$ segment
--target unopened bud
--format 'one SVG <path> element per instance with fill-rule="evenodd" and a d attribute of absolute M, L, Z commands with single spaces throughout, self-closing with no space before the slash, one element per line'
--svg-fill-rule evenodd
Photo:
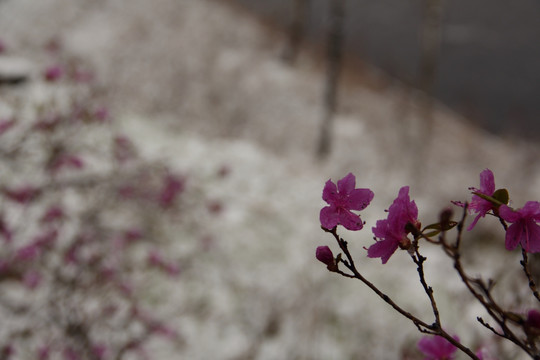
<path fill-rule="evenodd" d="M 319 246 L 316 250 L 316 258 L 323 263 L 327 265 L 328 270 L 332 271 L 336 271 L 337 269 L 336 263 L 332 252 L 328 246 Z"/>

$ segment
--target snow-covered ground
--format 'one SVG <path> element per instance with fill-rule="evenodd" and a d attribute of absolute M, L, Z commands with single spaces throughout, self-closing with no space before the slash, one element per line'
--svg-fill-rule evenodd
<path fill-rule="evenodd" d="M 451 199 L 467 200 L 467 186 L 478 186 L 478 175 L 485 167 L 494 170 L 497 186 L 508 188 L 517 206 L 527 200 L 540 199 L 540 150 L 534 145 L 497 138 L 473 127 L 447 109 L 436 105 L 434 129 L 428 138 L 421 138 L 423 123 L 419 116 L 422 96 L 397 83 L 376 91 L 351 81 L 344 86 L 334 129 L 335 149 L 326 161 L 317 161 L 313 156 L 319 127 L 323 78 L 316 60 L 304 53 L 294 68 L 280 62 L 281 39 L 244 14 L 222 2 L 206 0 L 117 0 L 113 1 L 19 0 L 0 3 L 0 34 L 13 53 L 39 64 L 48 61 L 35 50 L 52 37 L 59 37 L 67 50 L 93 64 L 107 92 L 112 112 L 122 130 L 132 137 L 147 158 L 166 160 L 173 169 L 197 175 L 209 196 L 223 200 L 224 213 L 206 225 L 216 236 L 213 245 L 175 285 L 161 288 L 168 305 L 162 311 L 170 316 L 178 302 L 189 302 L 193 311 L 178 313 L 174 322 L 186 343 L 178 355 L 159 345 L 153 359 L 395 359 L 420 338 L 413 325 L 398 316 L 358 282 L 336 277 L 313 258 L 316 246 L 327 244 L 335 248 L 332 238 L 320 230 L 318 218 L 323 184 L 330 178 L 337 180 L 350 171 L 357 175 L 357 186 L 373 188 L 375 199 L 362 216 L 368 224 L 363 232 L 346 234 L 364 274 L 411 311 L 429 316 L 427 299 L 420 290 L 415 269 L 405 253 L 398 253 L 383 267 L 378 259 L 366 259 L 364 247 L 373 242 L 369 229 L 380 219 L 402 185 L 411 185 L 411 196 L 418 202 L 422 223 L 436 222 L 439 212 Z M 429 275 L 440 301 L 442 315 L 448 326 L 473 345 L 489 334 L 473 323 L 476 315 L 446 259 L 427 247 Z M 498 250 L 483 249 L 482 254 L 494 254 L 479 260 L 495 269 L 512 256 L 502 253 L 502 235 L 499 231 Z M 204 182 L 208 175 L 224 164 L 230 168 L 230 175 L 217 184 Z"/>

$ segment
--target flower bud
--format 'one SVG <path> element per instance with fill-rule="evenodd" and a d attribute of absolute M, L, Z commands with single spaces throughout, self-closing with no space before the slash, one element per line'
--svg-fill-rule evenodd
<path fill-rule="evenodd" d="M 536 335 L 534 336 L 540 335 L 540 312 L 537 312 L 539 311 L 533 309 L 528 312 L 526 321 L 525 322 L 525 326 L 528 331 L 531 335 Z"/>
<path fill-rule="evenodd" d="M 334 263 L 334 257 L 332 252 L 328 246 L 318 246 L 316 250 L 316 258 L 320 261 L 328 266 L 332 266 Z"/>

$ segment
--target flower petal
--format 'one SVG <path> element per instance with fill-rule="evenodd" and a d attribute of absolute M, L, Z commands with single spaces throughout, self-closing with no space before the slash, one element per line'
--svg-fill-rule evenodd
<path fill-rule="evenodd" d="M 322 262 L 327 265 L 329 265 L 333 263 L 334 262 L 334 258 L 333 254 L 331 250 L 328 246 L 318 246 L 316 250 L 316 259 Z"/>
<path fill-rule="evenodd" d="M 340 193 L 349 195 L 355 188 L 355 176 L 351 173 L 349 173 L 343 178 L 337 182 L 337 186 Z"/>
<path fill-rule="evenodd" d="M 485 216 L 481 213 L 477 215 L 477 216 L 469 226 L 467 229 L 467 231 L 471 231 L 477 223 L 480 218 Z"/>
<path fill-rule="evenodd" d="M 527 241 L 528 249 L 525 249 L 529 252 L 534 253 L 540 252 L 540 226 L 537 224 L 532 220 L 527 220 L 525 227 L 526 225 Z"/>
<path fill-rule="evenodd" d="M 436 360 L 439 359 L 452 359 L 454 354 L 457 350 L 457 348 L 447 340 L 440 336 L 427 336 L 422 338 L 417 344 L 418 349 L 428 357 L 426 359 Z M 453 339 L 459 342 L 459 338 L 454 334 Z"/>
<path fill-rule="evenodd" d="M 369 189 L 355 189 L 350 192 L 348 202 L 350 210 L 357 210 L 359 211 L 365 209 L 370 203 L 374 196 L 374 193 Z"/>
<path fill-rule="evenodd" d="M 349 230 L 361 230 L 363 227 L 363 223 L 359 215 L 357 215 L 347 210 L 342 210 L 338 212 L 339 219 L 339 223 Z"/>
<path fill-rule="evenodd" d="M 514 223 L 518 221 L 521 217 L 519 213 L 515 211 L 506 205 L 501 205 L 499 209 L 499 214 L 501 218 L 509 222 Z"/>
<path fill-rule="evenodd" d="M 433 358 L 438 358 L 439 354 L 439 344 L 433 339 L 429 337 L 422 337 L 417 344 L 418 349 L 425 355 L 430 356 Z"/>
<path fill-rule="evenodd" d="M 486 195 L 491 196 L 495 191 L 495 187 L 494 176 L 491 170 L 487 169 L 486 169 L 481 172 L 480 177 L 480 184 L 481 192 Z"/>
<path fill-rule="evenodd" d="M 534 201 L 528 201 L 522 208 L 517 211 L 524 217 L 535 217 L 539 215 L 540 215 L 540 202 Z"/>
<path fill-rule="evenodd" d="M 332 206 L 327 206 L 323 208 L 322 208 L 320 212 L 320 221 L 322 226 L 327 229 L 332 229 L 339 224 L 339 215 L 336 208 Z"/>
<path fill-rule="evenodd" d="M 376 237 L 380 239 L 385 239 L 389 231 L 388 220 L 384 219 L 382 220 L 378 220 L 375 227 L 372 227 L 372 231 L 375 236 Z"/>
<path fill-rule="evenodd" d="M 332 205 L 335 201 L 337 193 L 337 188 L 335 184 L 329 179 L 326 183 L 323 189 L 322 199 L 328 203 Z"/>
<path fill-rule="evenodd" d="M 389 240 L 384 240 L 378 241 L 369 247 L 367 256 L 371 258 L 381 258 L 383 264 L 385 264 L 397 249 L 399 244 L 391 239 L 387 239 Z"/>
<path fill-rule="evenodd" d="M 514 250 L 518 244 L 521 240 L 522 235 L 523 231 L 523 227 L 521 223 L 517 222 L 508 227 L 505 238 L 505 246 L 507 250 Z"/>
<path fill-rule="evenodd" d="M 394 229 L 399 233 L 403 232 L 406 224 L 409 223 L 416 224 L 418 215 L 418 210 L 415 202 L 410 200 L 409 193 L 409 187 L 404 185 L 399 191 L 398 197 L 394 201 L 390 207 L 389 212 L 388 219 Z"/>

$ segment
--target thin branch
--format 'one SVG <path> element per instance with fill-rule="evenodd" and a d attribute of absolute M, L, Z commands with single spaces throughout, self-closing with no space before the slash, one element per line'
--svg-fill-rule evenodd
<path fill-rule="evenodd" d="M 433 294 L 433 288 L 426 283 L 424 270 L 423 265 L 424 261 L 425 263 L 426 258 L 419 253 L 418 246 L 416 240 L 414 244 L 416 256 L 411 255 L 411 257 L 417 266 L 417 273 L 418 271 L 420 281 L 424 290 L 428 296 L 432 309 L 435 319 L 435 323 L 441 328 L 440 314 Z"/>
<path fill-rule="evenodd" d="M 525 274 L 528 280 L 528 284 L 530 289 L 534 296 L 539 302 L 540 300 L 540 295 L 537 290 L 536 284 L 533 278 L 528 265 L 528 256 L 526 250 L 522 248 L 522 254 L 523 260 L 519 262 L 522 266 Z"/>
<path fill-rule="evenodd" d="M 457 227 L 458 231 L 456 242 L 454 247 L 448 247 L 451 256 L 454 262 L 454 267 L 465 285 L 471 294 L 479 301 L 490 316 L 502 328 L 502 333 L 495 332 L 498 335 L 512 342 L 533 358 L 537 358 L 534 353 L 534 349 L 530 348 L 524 343 L 514 333 L 507 324 L 508 318 L 505 311 L 499 306 L 493 298 L 491 292 L 494 283 L 490 281 L 488 285 L 480 278 L 472 278 L 466 274 L 461 263 L 461 258 L 459 250 L 459 246 L 461 243 L 463 228 L 467 213 L 467 203 L 464 208 L 462 217 Z M 479 317 L 476 319 L 484 326 L 492 331 L 494 331 L 493 327 Z M 480 289 L 481 293 L 474 288 L 473 284 Z"/>
<path fill-rule="evenodd" d="M 402 308 L 397 304 L 387 295 L 381 291 L 373 284 L 363 277 L 356 268 L 352 256 L 349 252 L 347 242 L 338 236 L 335 228 L 331 230 L 323 229 L 328 232 L 329 232 L 333 235 L 348 260 L 339 260 L 353 273 L 352 275 L 344 273 L 339 270 L 337 272 L 349 278 L 353 277 L 361 281 L 366 285 L 383 300 L 403 316 L 412 321 L 419 331 L 422 333 L 441 336 L 466 354 L 472 359 L 479 360 L 479 359 L 469 348 L 457 341 L 441 327 L 440 320 L 432 324 L 428 324 Z M 436 319 L 438 319 L 438 310 L 437 312 Z"/>

